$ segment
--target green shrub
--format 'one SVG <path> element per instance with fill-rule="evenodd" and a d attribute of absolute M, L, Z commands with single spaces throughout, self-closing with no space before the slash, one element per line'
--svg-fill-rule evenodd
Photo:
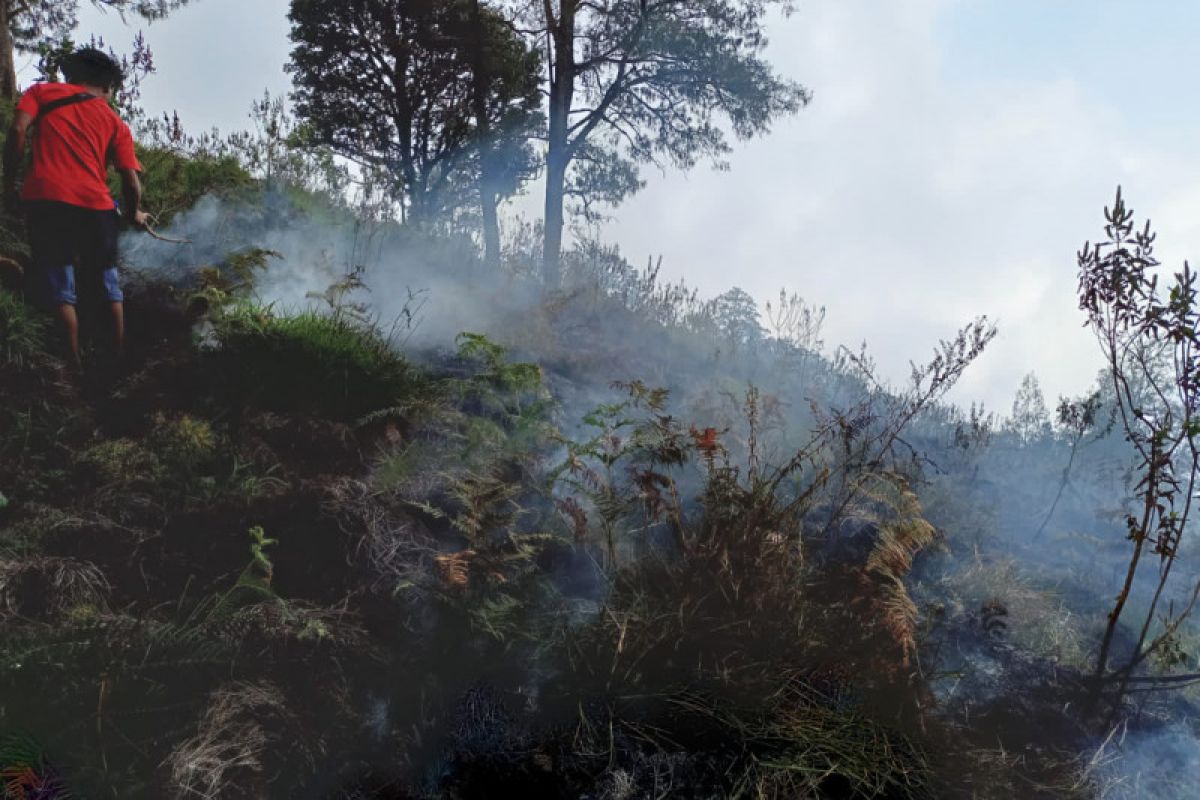
<path fill-rule="evenodd" d="M 152 487 L 166 477 L 163 465 L 157 455 L 132 439 L 113 439 L 100 442 L 76 455 L 76 465 L 83 475 L 98 485 L 106 488 L 125 490 L 135 487 Z"/>
<path fill-rule="evenodd" d="M 25 305 L 20 298 L 12 294 L 0 292 L 0 367 L 24 367 L 44 346 L 44 339 L 47 323 L 35 310 Z"/>
<path fill-rule="evenodd" d="M 209 423 L 186 414 L 171 419 L 160 412 L 153 417 L 154 426 L 149 438 L 158 457 L 183 479 L 205 470 L 212 470 L 214 460 L 218 453 L 218 440 L 216 434 Z"/>
<path fill-rule="evenodd" d="M 202 154 L 191 156 L 167 148 L 138 146 L 138 157 L 144 168 L 143 181 L 145 188 L 143 207 L 155 214 L 160 224 L 167 226 L 176 213 L 192 207 L 204 195 L 230 196 L 248 192 L 254 187 L 254 179 L 241 167 L 232 155 Z M 115 193 L 120 190 L 115 177 L 109 186 Z"/>
<path fill-rule="evenodd" d="M 277 315 L 269 308 L 243 304 L 223 314 L 215 331 L 220 346 L 214 358 L 235 399 L 273 411 L 310 413 L 340 421 L 354 422 L 373 411 L 394 406 L 417 391 L 421 376 L 377 331 L 344 316 L 307 311 L 293 316 Z"/>

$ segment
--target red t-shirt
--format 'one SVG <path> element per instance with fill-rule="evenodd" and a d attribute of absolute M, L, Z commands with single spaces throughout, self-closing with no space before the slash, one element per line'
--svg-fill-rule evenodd
<path fill-rule="evenodd" d="M 22 199 L 56 201 L 90 209 L 107 210 L 115 206 L 107 184 L 107 166 L 110 161 L 119 169 L 142 170 L 135 154 L 132 136 L 129 128 L 104 100 L 100 98 L 58 108 L 50 112 L 35 126 L 33 136 L 33 163 L 23 185 Z M 85 92 L 82 86 L 64 83 L 34 84 L 22 97 L 16 109 L 36 118 L 42 106 L 60 98 Z"/>

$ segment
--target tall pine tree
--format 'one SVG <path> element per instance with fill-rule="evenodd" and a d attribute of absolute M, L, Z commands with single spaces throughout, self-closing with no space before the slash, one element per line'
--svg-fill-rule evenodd
<path fill-rule="evenodd" d="M 764 133 L 776 117 L 795 112 L 810 99 L 803 86 L 778 77 L 764 59 L 766 17 L 772 10 L 791 11 L 789 0 L 512 0 L 507 5 L 521 19 L 543 51 L 548 67 L 545 92 L 548 98 L 544 251 L 545 280 L 552 289 L 559 284 L 565 201 L 572 197 L 587 211 L 596 202 L 616 203 L 642 186 L 637 166 L 644 163 L 688 169 L 704 158 L 718 163 L 731 150 L 726 132 L 743 139 Z"/>
<path fill-rule="evenodd" d="M 457 215 L 467 208 L 481 210 L 489 261 L 499 260 L 498 199 L 512 193 L 536 170 L 537 161 L 528 142 L 537 120 L 539 58 L 495 11 L 477 0 L 293 0 L 290 15 L 294 47 L 289 68 L 294 78 L 297 113 L 311 124 L 319 140 L 355 163 L 392 174 L 408 220 L 420 225 Z"/>

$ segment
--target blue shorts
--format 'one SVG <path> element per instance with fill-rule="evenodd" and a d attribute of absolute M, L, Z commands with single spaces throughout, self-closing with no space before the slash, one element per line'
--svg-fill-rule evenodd
<path fill-rule="evenodd" d="M 115 210 L 94 210 L 53 202 L 32 202 L 27 205 L 32 254 L 32 266 L 27 284 L 36 303 L 49 307 L 77 304 L 81 294 L 85 302 L 122 302 L 124 298 L 116 265 L 119 218 Z"/>
<path fill-rule="evenodd" d="M 34 301 L 42 306 L 51 307 L 63 305 L 76 305 L 78 301 L 74 265 L 66 265 L 55 267 L 34 266 L 32 278 L 32 287 Z M 101 271 L 101 278 L 104 298 L 110 302 L 123 302 L 124 298 L 117 268 L 111 267 Z"/>

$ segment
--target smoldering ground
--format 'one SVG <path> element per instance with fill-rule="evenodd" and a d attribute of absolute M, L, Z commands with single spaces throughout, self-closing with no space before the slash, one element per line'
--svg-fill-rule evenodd
<path fill-rule="evenodd" d="M 671 390 L 673 412 L 693 424 L 745 436 L 743 399 L 751 383 L 767 398 L 762 446 L 768 458 L 785 459 L 815 422 L 813 408 L 849 409 L 862 399 L 889 396 L 844 355 L 822 348 L 818 331 L 746 329 L 747 315 L 722 318 L 682 289 L 672 294 L 611 251 L 573 254 L 574 281 L 562 296 L 548 303 L 522 265 L 536 260 L 511 248 L 501 273 L 486 272 L 472 242 L 448 236 L 422 236 L 393 226 L 315 219 L 279 195 L 246 206 L 208 198 L 177 218 L 168 232 L 193 242 L 179 247 L 130 234 L 124 245 L 128 266 L 187 285 L 199 267 L 222 264 L 230 252 L 259 247 L 279 253 L 255 283 L 256 298 L 279 312 L 354 302 L 413 359 L 433 364 L 446 357 L 460 331 L 482 332 L 541 366 L 559 407 L 556 423 L 575 433 L 587 412 L 618 397 L 610 382 L 636 380 Z M 1135 461 L 1117 426 L 1102 419 L 1075 445 L 1054 423 L 1043 399 L 1032 426 L 1004 417 L 939 406 L 914 420 L 903 444 L 924 481 L 917 487 L 928 517 L 939 529 L 942 544 L 919 558 L 912 582 L 928 641 L 920 663 L 945 710 L 963 718 L 1054 683 L 1059 672 L 1086 675 L 1128 559 L 1125 519 L 1130 509 Z M 1070 724 L 1068 739 L 1097 788 L 1108 797 L 1192 797 L 1200 780 L 1199 745 L 1189 722 L 1194 696 L 1187 691 L 1138 695 L 1115 737 Z M 1182 563 L 1168 587 L 1168 597 L 1183 603 L 1197 575 L 1196 537 L 1188 535 Z M 1176 672 L 1199 669 L 1195 626 L 1183 631 Z M 328 292 L 350 272 L 362 279 L 346 295 Z M 1137 585 L 1143 596 L 1154 588 L 1152 570 Z M 675 316 L 654 313 L 655 303 L 676 304 Z M 1130 647 L 1132 633 L 1124 632 L 1117 649 Z M 1025 723 L 1044 724 L 1040 708 Z M 1073 724 L 1068 707 L 1053 713 Z"/>

